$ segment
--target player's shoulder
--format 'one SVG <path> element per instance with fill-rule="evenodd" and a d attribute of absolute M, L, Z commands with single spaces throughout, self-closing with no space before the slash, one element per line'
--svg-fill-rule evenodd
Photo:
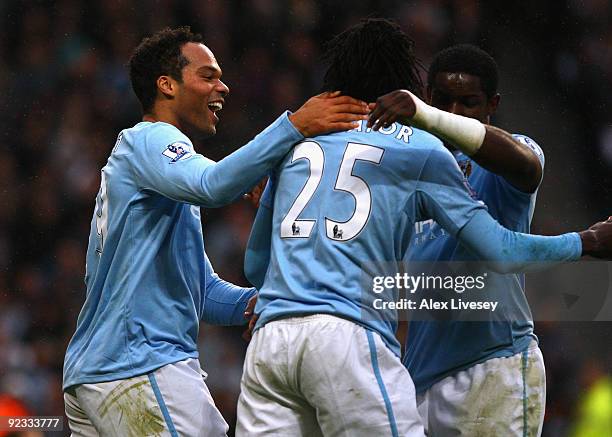
<path fill-rule="evenodd" d="M 331 142 L 340 141 L 352 141 L 356 142 L 369 143 L 391 148 L 396 147 L 403 150 L 407 148 L 417 147 L 422 150 L 433 147 L 443 147 L 442 142 L 436 137 L 422 130 L 395 122 L 388 126 L 375 131 L 368 127 L 365 121 L 360 121 L 358 127 L 351 130 L 326 134 L 314 138 L 314 142 L 318 139 Z"/>
<path fill-rule="evenodd" d="M 414 129 L 415 132 L 414 145 L 416 149 L 422 151 L 427 157 L 429 161 L 442 162 L 456 163 L 456 160 L 453 154 L 444 144 L 439 138 L 425 131 L 417 129 Z"/>
<path fill-rule="evenodd" d="M 156 144 L 164 144 L 170 142 L 182 142 L 191 145 L 191 140 L 175 126 L 165 122 L 142 122 L 135 126 L 144 125 L 140 128 L 145 141 Z"/>
<path fill-rule="evenodd" d="M 417 173 L 428 161 L 432 160 L 438 163 L 442 161 L 455 162 L 451 152 L 446 148 L 440 139 L 425 131 L 397 123 L 393 123 L 388 127 L 375 131 L 365 127 L 365 123 L 361 123 L 360 127 L 352 130 L 322 135 L 305 141 L 313 141 L 322 145 L 325 151 L 339 156 L 343 155 L 346 147 L 337 147 L 341 144 L 346 145 L 353 143 L 379 148 L 384 150 L 383 166 L 390 171 L 396 170 L 403 175 Z"/>
<path fill-rule="evenodd" d="M 410 131 L 409 141 L 405 143 L 399 142 L 395 139 L 388 136 L 385 149 L 388 154 L 386 162 L 392 162 L 391 166 L 397 168 L 400 173 L 406 175 L 406 172 L 412 176 L 419 177 L 414 174 L 420 174 L 427 169 L 447 169 L 451 167 L 457 167 L 456 161 L 454 157 L 439 138 L 423 130 L 411 127 Z"/>
<path fill-rule="evenodd" d="M 393 166 L 398 167 L 399 172 L 411 179 L 418 180 L 425 182 L 445 183 L 447 178 L 453 179 L 461 172 L 453 153 L 449 150 L 439 138 L 425 131 L 413 128 L 414 132 L 410 143 L 401 149 L 395 148 L 394 153 L 388 158 L 394 162 Z"/>
<path fill-rule="evenodd" d="M 421 152 L 427 154 L 431 150 L 447 150 L 442 141 L 437 137 L 423 130 L 414 127 L 402 125 L 398 123 L 394 123 L 387 128 L 381 128 L 376 134 L 378 138 L 390 147 L 396 147 L 401 150 L 410 149 L 411 153 L 416 153 Z"/>
<path fill-rule="evenodd" d="M 544 154 L 543 150 L 540 146 L 535 140 L 528 136 L 523 134 L 513 133 L 512 137 L 516 140 L 530 148 L 537 156 L 541 161 L 544 161 Z"/>
<path fill-rule="evenodd" d="M 122 133 L 127 140 L 131 145 L 136 153 L 139 151 L 146 154 L 157 153 L 174 153 L 178 150 L 187 153 L 193 154 L 193 146 L 189 138 L 176 127 L 171 124 L 163 122 L 140 122 L 133 127 L 125 130 Z"/>
<path fill-rule="evenodd" d="M 427 150 L 429 154 L 440 154 L 446 157 L 451 157 L 454 161 L 454 156 L 452 152 L 444 145 L 443 141 L 434 135 L 428 132 L 419 129 L 415 129 L 415 139 L 414 143 L 425 150 Z"/>

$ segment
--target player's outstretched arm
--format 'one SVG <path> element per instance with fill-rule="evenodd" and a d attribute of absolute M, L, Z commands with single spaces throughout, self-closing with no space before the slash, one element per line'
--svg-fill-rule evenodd
<path fill-rule="evenodd" d="M 496 222 L 486 212 L 482 211 L 474 216 L 459 233 L 458 237 L 462 243 L 479 255 L 483 259 L 491 261 L 493 269 L 502 273 L 522 271 L 528 271 L 532 268 L 539 270 L 541 266 L 531 264 L 540 262 L 571 261 L 576 260 L 581 256 L 590 256 L 603 259 L 612 259 L 612 216 L 605 221 L 599 222 L 584 231 L 556 236 L 544 236 L 525 234 L 510 231 L 504 228 Z"/>
<path fill-rule="evenodd" d="M 170 125 L 161 124 L 151 131 L 147 137 L 145 147 L 136 151 L 136 162 L 133 169 L 141 189 L 150 189 L 172 199 L 208 207 L 218 207 L 229 203 L 252 187 L 280 162 L 293 146 L 307 136 L 313 136 L 336 131 L 354 128 L 356 121 L 366 119 L 368 111 L 365 103 L 347 96 L 341 96 L 336 93 L 326 93 L 311 98 L 294 114 L 284 114 L 247 144 L 218 162 L 210 160 L 199 154 L 194 154 L 190 140 Z"/>
<path fill-rule="evenodd" d="M 503 177 L 516 188 L 527 193 L 533 193 L 538 187 L 542 178 L 542 165 L 537 155 L 526 145 L 518 141 L 507 132 L 494 126 L 485 125 L 477 120 L 446 112 L 428 105 L 413 94 L 406 90 L 397 90 L 378 98 L 375 104 L 370 104 L 371 114 L 367 125 L 377 130 L 396 121 L 422 129 L 440 137 L 473 158 L 481 166 L 494 173 Z"/>
<path fill-rule="evenodd" d="M 300 137 L 288 139 L 275 137 L 275 132 L 267 132 L 269 128 L 260 134 L 252 141 L 209 168 L 202 177 L 202 184 L 204 189 L 208 189 L 211 200 L 219 206 L 229 203 L 252 187 L 272 170 L 285 156 L 294 145 L 305 137 L 311 137 L 333 132 L 348 130 L 357 127 L 358 121 L 367 119 L 369 111 L 366 103 L 348 96 L 344 96 L 337 92 L 326 92 L 310 98 L 294 113 L 287 116 L 292 128 L 299 132 Z"/>
<path fill-rule="evenodd" d="M 546 236 L 532 235 L 509 231 L 497 223 L 488 213 L 482 204 L 471 198 L 464 184 L 464 178 L 451 153 L 441 147 L 432 151 L 421 172 L 421 178 L 417 183 L 415 194 L 418 219 L 433 219 L 496 272 L 505 273 L 524 271 L 543 268 L 539 263 L 570 261 L 578 260 L 583 254 L 612 260 L 612 218 L 594 225 L 586 231 L 555 236 Z"/>
<path fill-rule="evenodd" d="M 555 236 L 546 236 L 526 234 L 511 231 L 503 227 L 490 216 L 484 209 L 477 212 L 461 230 L 457 235 L 458 240 L 466 247 L 475 254 L 492 270 L 499 273 L 524 272 L 541 269 L 552 263 L 578 260 L 583 253 L 581 238 L 578 233 L 571 233 Z"/>
<path fill-rule="evenodd" d="M 256 290 L 253 288 L 246 288 L 237 286 L 221 279 L 214 271 L 210 262 L 205 255 L 206 270 L 205 289 L 205 293 L 201 318 L 205 322 L 216 325 L 241 325 L 246 323 L 249 318 L 245 316 L 248 311 L 252 313 L 254 301 L 256 297 Z"/>

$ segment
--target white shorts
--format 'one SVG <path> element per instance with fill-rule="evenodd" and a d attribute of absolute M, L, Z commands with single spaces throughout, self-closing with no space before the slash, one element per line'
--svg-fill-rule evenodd
<path fill-rule="evenodd" d="M 438 382 L 425 392 L 417 396 L 419 412 L 424 422 L 427 435 L 448 437 L 459 436 L 541 436 L 545 407 L 546 387 L 544 361 L 540 350 L 534 340 L 527 351 L 505 358 L 494 358 L 461 371 Z"/>
<path fill-rule="evenodd" d="M 215 405 L 204 380 L 205 374 L 200 368 L 198 360 L 190 359 L 164 366 L 148 374 L 126 379 L 100 383 L 78 385 L 64 393 L 65 409 L 73 437 L 110 436 L 190 436 L 215 437 L 226 436 L 228 426 Z"/>
<path fill-rule="evenodd" d="M 423 436 L 424 432 L 416 407 L 414 385 L 407 371 L 378 335 L 353 322 L 329 315 L 315 315 L 272 321 L 256 331 L 249 345 L 245 360 L 238 408 L 237 437 L 268 436 Z"/>

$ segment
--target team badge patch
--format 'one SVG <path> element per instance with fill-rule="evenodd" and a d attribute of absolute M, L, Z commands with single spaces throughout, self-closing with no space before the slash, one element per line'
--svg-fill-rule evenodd
<path fill-rule="evenodd" d="M 541 159 L 543 156 L 543 152 L 539 145 L 533 140 L 527 136 L 515 134 L 514 133 L 513 138 L 527 146 L 534 151 L 537 156 Z"/>
<path fill-rule="evenodd" d="M 193 155 L 191 148 L 188 144 L 184 143 L 177 142 L 167 146 L 167 148 L 161 153 L 166 157 L 170 158 L 170 162 L 173 163 L 178 161 L 182 159 L 185 159 Z"/>

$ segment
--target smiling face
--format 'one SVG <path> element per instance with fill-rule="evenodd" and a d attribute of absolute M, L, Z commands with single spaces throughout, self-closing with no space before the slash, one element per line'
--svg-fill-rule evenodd
<path fill-rule="evenodd" d="M 476 76 L 465 73 L 457 72 L 438 72 L 434 78 L 433 83 L 429 84 L 427 88 L 427 98 L 430 105 L 448 112 L 476 119 L 484 123 L 490 124 L 490 116 L 494 113 L 497 108 L 500 97 L 498 93 L 488 97 L 483 90 L 480 78 Z"/>
<path fill-rule="evenodd" d="M 216 125 L 219 120 L 216 112 L 222 109 L 225 96 L 229 93 L 229 89 L 221 80 L 222 72 L 212 52 L 204 44 L 189 42 L 184 45 L 181 50 L 182 54 L 189 62 L 182 70 L 182 82 L 177 81 L 171 78 L 173 90 L 170 108 L 174 114 L 178 127 L 191 138 L 202 138 L 214 135 L 216 131 Z"/>

